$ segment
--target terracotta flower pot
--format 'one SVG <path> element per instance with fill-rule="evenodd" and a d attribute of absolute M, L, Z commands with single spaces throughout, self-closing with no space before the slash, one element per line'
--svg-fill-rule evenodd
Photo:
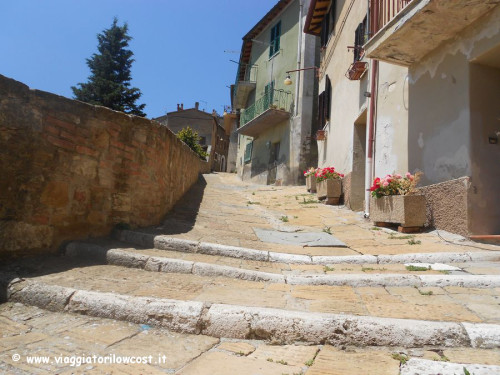
<path fill-rule="evenodd" d="M 328 179 L 318 182 L 317 183 L 317 195 L 320 200 L 326 199 L 325 204 L 339 204 L 340 199 L 342 192 L 342 179 Z"/>
<path fill-rule="evenodd" d="M 316 133 L 316 140 L 318 141 L 322 141 L 326 139 L 326 131 L 324 130 L 318 130 Z"/>
<path fill-rule="evenodd" d="M 393 195 L 389 196 L 384 196 L 380 198 L 371 198 L 370 211 L 370 216 L 371 220 L 377 223 L 388 223 L 399 224 L 403 227 L 423 227 L 426 221 L 426 209 L 425 196 L 421 195 Z"/>

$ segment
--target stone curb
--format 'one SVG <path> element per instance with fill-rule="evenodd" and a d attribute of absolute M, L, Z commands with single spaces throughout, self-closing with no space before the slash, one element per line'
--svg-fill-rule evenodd
<path fill-rule="evenodd" d="M 422 253 L 387 255 L 361 255 L 339 256 L 314 256 L 274 252 L 268 251 L 200 242 L 164 236 L 125 230 L 115 232 L 116 239 L 136 245 L 166 250 L 232 257 L 249 260 L 290 263 L 295 264 L 314 264 L 318 265 L 341 264 L 393 264 L 416 263 L 464 263 L 474 261 L 491 261 L 500 260 L 500 252 L 493 251 L 489 252 L 441 253 Z"/>
<path fill-rule="evenodd" d="M 69 251 L 65 252 L 67 256 L 92 257 L 93 250 L 98 258 L 109 264 L 131 268 L 137 268 L 153 272 L 181 273 L 215 277 L 220 276 L 245 280 L 278 283 L 284 283 L 292 285 L 319 285 L 365 287 L 390 286 L 444 287 L 451 286 L 457 286 L 471 288 L 487 288 L 500 287 L 500 275 L 422 275 L 400 274 L 350 274 L 328 275 L 317 274 L 301 275 L 286 275 L 243 269 L 236 267 L 226 266 L 215 264 L 143 255 L 119 249 L 106 250 L 95 245 L 88 247 L 86 243 L 81 243 L 81 252 L 79 252 L 79 242 L 72 242 Z"/>
<path fill-rule="evenodd" d="M 445 362 L 414 358 L 410 358 L 400 369 L 400 375 L 432 375 L 439 374 L 446 375 L 451 374 L 464 374 L 464 369 L 465 367 L 470 374 L 479 375 L 483 375 L 500 374 L 500 366 L 493 365 L 473 364 L 462 364 Z"/>
<path fill-rule="evenodd" d="M 163 327 L 177 332 L 203 334 L 218 337 L 242 339 L 262 339 L 281 344 L 300 342 L 336 345 L 421 347 L 431 345 L 450 347 L 467 346 L 482 348 L 500 347 L 500 325 L 427 321 L 370 317 L 341 314 L 314 313 L 267 308 L 214 304 L 206 304 L 196 301 L 182 301 L 158 298 L 140 297 L 73 289 L 36 282 L 25 281 L 15 284 L 16 290 L 11 293 L 10 300 L 36 306 L 54 311 L 64 311 Z M 480 340 L 481 332 L 487 332 L 487 341 Z M 54 296 L 57 302 L 49 304 Z"/>

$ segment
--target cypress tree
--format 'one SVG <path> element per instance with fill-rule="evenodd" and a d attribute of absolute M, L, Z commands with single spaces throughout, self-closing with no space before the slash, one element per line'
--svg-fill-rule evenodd
<path fill-rule="evenodd" d="M 97 35 L 98 43 L 98 53 L 94 53 L 86 62 L 91 72 L 87 83 L 78 83 L 77 87 L 70 87 L 73 91 L 75 99 L 92 104 L 104 106 L 119 111 L 143 117 L 146 115 L 143 111 L 145 104 L 138 105 L 135 103 L 142 95 L 139 89 L 131 86 L 131 66 L 134 61 L 132 51 L 128 49 L 129 42 L 132 38 L 128 34 L 128 26 L 126 22 L 123 26 L 118 26 L 118 21 L 115 16 L 112 26 L 101 33 Z"/>

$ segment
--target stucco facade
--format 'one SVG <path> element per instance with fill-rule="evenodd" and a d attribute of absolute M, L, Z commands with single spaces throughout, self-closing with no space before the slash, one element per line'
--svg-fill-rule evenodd
<path fill-rule="evenodd" d="M 441 2 L 433 0 L 368 1 L 330 1 L 334 8 L 333 27 L 322 51 L 319 87 L 319 93 L 325 92 L 331 82 L 329 117 L 324 125 L 327 135 L 325 141 L 318 141 L 318 167 L 332 166 L 345 174 L 345 204 L 352 209 L 370 211 L 365 191 L 375 176 L 383 176 L 389 173 L 423 172 L 420 192 L 427 195 L 427 225 L 464 235 L 500 233 L 500 206 L 497 201 L 500 181 L 500 105 L 500 0 Z M 345 73 L 353 59 L 356 48 L 362 50 L 360 64 L 366 63 L 366 72 L 355 80 L 346 79 Z M 365 16 L 368 21 L 364 42 L 358 47 L 354 36 Z M 314 33 L 325 27 L 325 23 L 315 25 L 307 22 L 304 32 Z M 313 0 L 311 9 L 318 4 Z"/>
<path fill-rule="evenodd" d="M 314 37 L 301 33 L 301 27 L 306 17 L 309 0 L 285 0 L 278 3 L 243 39 L 242 53 L 240 59 L 240 70 L 243 65 L 252 73 L 246 77 L 238 71 L 235 95 L 239 97 L 233 100 L 233 108 L 240 114 L 238 148 L 236 161 L 238 174 L 242 179 L 264 184 L 280 183 L 285 184 L 297 184 L 303 181 L 302 171 L 310 164 L 311 155 L 315 155 L 315 145 L 311 146 L 311 133 L 315 125 L 314 104 L 316 100 L 316 83 L 314 79 L 315 69 L 290 72 L 293 84 L 285 85 L 286 72 L 315 66 L 317 53 L 317 43 Z M 245 96 L 241 95 L 242 86 L 247 83 L 254 86 Z M 279 49 L 275 46 L 275 33 L 279 33 Z"/>

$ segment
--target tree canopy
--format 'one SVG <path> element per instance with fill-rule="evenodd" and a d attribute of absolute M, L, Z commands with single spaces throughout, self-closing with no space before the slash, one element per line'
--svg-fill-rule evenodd
<path fill-rule="evenodd" d="M 199 143 L 200 138 L 197 132 L 193 131 L 189 126 L 177 132 L 177 137 L 189 146 L 193 151 L 199 155 L 201 159 L 205 160 L 207 153 L 204 151 Z"/>
<path fill-rule="evenodd" d="M 92 104 L 104 106 L 115 110 L 140 116 L 146 115 L 143 111 L 145 104 L 136 104 L 136 101 L 140 98 L 142 94 L 139 89 L 131 86 L 131 69 L 132 63 L 136 60 L 132 59 L 133 53 L 128 47 L 129 41 L 133 38 L 128 35 L 128 26 L 126 22 L 122 26 L 118 26 L 118 21 L 115 17 L 110 28 L 97 35 L 98 43 L 98 53 L 94 53 L 91 58 L 85 60 L 91 72 L 87 83 L 78 83 L 76 87 L 70 87 L 73 91 L 75 99 Z"/>

